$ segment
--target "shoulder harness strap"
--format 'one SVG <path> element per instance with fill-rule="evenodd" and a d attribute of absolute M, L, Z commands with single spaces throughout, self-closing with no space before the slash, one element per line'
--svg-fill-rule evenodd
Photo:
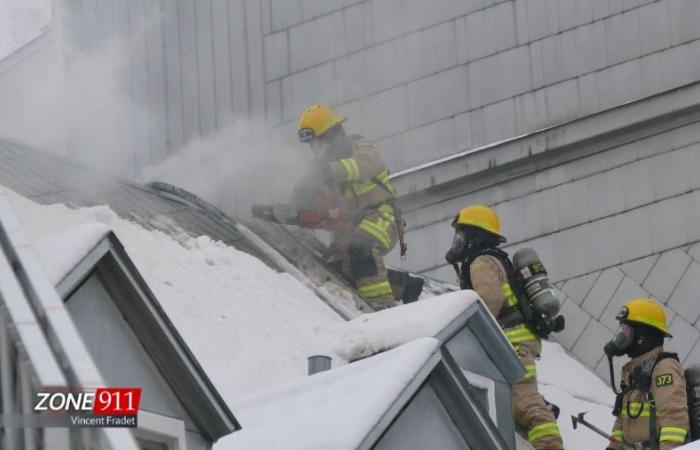
<path fill-rule="evenodd" d="M 638 371 L 635 371 L 636 376 L 634 380 L 631 380 L 631 384 L 645 393 L 649 392 L 651 388 L 652 376 L 654 370 L 657 364 L 664 359 L 672 358 L 679 362 L 678 354 L 671 352 L 661 352 L 655 356 L 644 361 L 644 362 L 640 367 Z"/>
<path fill-rule="evenodd" d="M 506 272 L 508 282 L 515 295 L 519 298 L 522 294 L 519 290 L 519 284 L 516 277 L 516 273 L 508 254 L 504 251 L 498 248 L 489 248 L 470 255 L 463 263 L 460 275 L 461 289 L 473 289 L 470 272 L 469 268 L 476 258 L 483 255 L 495 257 L 503 266 Z M 520 300 L 516 306 L 510 306 L 504 305 L 501 310 L 497 319 L 499 323 L 502 327 L 510 327 L 524 322 L 524 318 L 519 306 Z"/>

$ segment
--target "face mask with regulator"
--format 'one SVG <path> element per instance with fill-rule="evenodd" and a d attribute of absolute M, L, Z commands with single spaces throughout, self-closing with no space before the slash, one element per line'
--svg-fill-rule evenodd
<path fill-rule="evenodd" d="M 615 394 L 619 397 L 621 392 L 617 390 L 614 375 L 614 371 L 612 359 L 613 357 L 626 355 L 635 338 L 635 332 L 633 327 L 624 321 L 627 317 L 629 313 L 628 308 L 623 306 L 620 311 L 615 317 L 620 323 L 613 337 L 604 347 L 604 351 L 608 359 L 610 375 L 611 386 Z"/>
<path fill-rule="evenodd" d="M 622 382 L 618 391 L 614 376 L 613 357 L 619 356 L 628 355 L 634 346 L 639 347 L 643 340 L 643 334 L 638 336 L 634 327 L 629 323 L 625 322 L 629 314 L 628 308 L 623 306 L 616 317 L 620 324 L 613 337 L 604 347 L 604 351 L 608 359 L 611 387 L 616 396 L 615 404 L 613 410 L 613 415 L 618 416 L 622 410 L 624 396 L 631 390 L 634 389 L 638 380 L 638 374 L 641 368 L 637 367 L 637 374 L 632 375 L 632 382 L 628 385 Z M 641 408 L 635 415 L 629 409 L 630 405 L 628 403 L 627 408 L 627 416 L 633 419 L 639 417 L 642 413 Z"/>

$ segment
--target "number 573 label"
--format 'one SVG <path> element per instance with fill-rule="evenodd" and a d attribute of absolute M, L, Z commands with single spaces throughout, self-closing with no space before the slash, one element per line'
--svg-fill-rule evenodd
<path fill-rule="evenodd" d="M 141 388 L 136 387 L 132 388 L 100 388 L 96 389 L 92 412 L 95 415 L 137 415 L 139 409 L 139 405 L 141 393 Z"/>

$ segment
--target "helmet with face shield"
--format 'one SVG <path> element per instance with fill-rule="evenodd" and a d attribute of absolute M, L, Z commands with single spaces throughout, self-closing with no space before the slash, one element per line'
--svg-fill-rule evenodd
<path fill-rule="evenodd" d="M 463 259 L 465 252 L 469 250 L 471 245 L 479 241 L 488 241 L 496 246 L 501 243 L 506 242 L 506 238 L 501 234 L 499 218 L 493 209 L 485 205 L 472 205 L 461 210 L 453 220 L 452 225 L 455 229 L 452 245 L 445 256 L 446 260 L 451 264 L 457 263 Z"/>
<path fill-rule="evenodd" d="M 646 298 L 629 299 L 615 317 L 621 323 L 612 339 L 605 345 L 604 350 L 608 356 L 617 356 L 628 354 L 632 356 L 647 351 L 663 342 L 663 337 L 672 337 L 667 328 L 665 312 L 662 306 L 654 300 Z"/>
<path fill-rule="evenodd" d="M 345 134 L 341 124 L 347 119 L 337 114 L 333 109 L 325 105 L 316 104 L 308 107 L 300 116 L 298 126 L 298 135 L 300 142 L 307 143 L 314 154 L 321 154 L 332 146 L 333 140 Z"/>

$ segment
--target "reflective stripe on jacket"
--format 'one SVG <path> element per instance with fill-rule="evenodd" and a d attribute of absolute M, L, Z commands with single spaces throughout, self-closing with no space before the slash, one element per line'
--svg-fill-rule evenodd
<path fill-rule="evenodd" d="M 686 386 L 683 370 L 679 362 L 672 358 L 664 358 L 658 362 L 652 373 L 650 392 L 656 402 L 656 431 L 661 450 L 667 450 L 675 448 L 683 444 L 686 438 L 689 427 Z M 643 443 L 650 440 L 649 422 L 651 410 L 649 401 L 641 390 L 633 389 L 624 396 L 620 415 L 616 419 L 613 429 L 613 436 L 620 438 L 627 444 Z M 629 361 L 622 369 L 621 380 L 624 384 L 629 384 L 632 373 L 648 359 L 659 354 L 664 349 L 660 346 Z M 616 448 L 613 444 L 608 448 Z"/>
<path fill-rule="evenodd" d="M 342 193 L 348 201 L 348 208 L 351 216 L 363 215 L 367 208 L 380 205 L 392 199 L 395 192 L 390 182 L 389 172 L 377 150 L 370 141 L 359 135 L 351 135 L 347 137 L 351 151 L 350 157 L 330 163 L 336 182 Z"/>

